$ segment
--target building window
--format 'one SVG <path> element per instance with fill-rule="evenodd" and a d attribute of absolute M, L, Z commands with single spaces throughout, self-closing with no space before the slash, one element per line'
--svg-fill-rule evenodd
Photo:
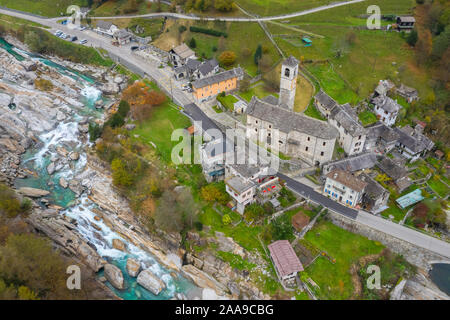
<path fill-rule="evenodd" d="M 324 156 L 324 152 L 320 152 L 322 153 L 319 155 Z"/>
<path fill-rule="evenodd" d="M 323 146 L 326 146 L 326 142 L 323 142 Z"/>
<path fill-rule="evenodd" d="M 290 69 L 286 68 L 285 71 L 285 75 L 286 77 L 290 77 Z"/>
<path fill-rule="evenodd" d="M 268 133 L 268 136 L 271 137 L 271 133 Z"/>
<path fill-rule="evenodd" d="M 307 137 L 307 141 L 310 141 L 310 137 Z"/>
<path fill-rule="evenodd" d="M 255 128 L 255 132 L 258 132 L 258 130 L 259 129 Z"/>
<path fill-rule="evenodd" d="M 279 144 L 283 144 L 283 141 L 279 140 Z"/>
<path fill-rule="evenodd" d="M 361 135 L 357 138 L 360 140 L 361 139 Z"/>
<path fill-rule="evenodd" d="M 269 125 L 269 130 L 271 127 L 271 125 Z"/>
<path fill-rule="evenodd" d="M 309 148 L 307 147 L 306 146 L 305 151 L 308 151 Z"/>
<path fill-rule="evenodd" d="M 255 120 L 255 123 L 258 124 L 258 120 Z"/>

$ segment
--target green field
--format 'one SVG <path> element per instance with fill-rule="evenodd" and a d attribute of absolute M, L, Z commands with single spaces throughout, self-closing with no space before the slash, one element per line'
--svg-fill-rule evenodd
<path fill-rule="evenodd" d="M 239 100 L 232 95 L 228 95 L 223 97 L 219 95 L 217 98 L 218 101 L 227 109 L 232 112 L 233 110 L 234 112 L 234 103 L 238 102 Z"/>
<path fill-rule="evenodd" d="M 360 112 L 358 115 L 359 119 L 364 127 L 372 124 L 376 122 L 377 120 L 377 118 L 375 114 L 370 111 L 366 110 L 367 111 Z"/>
<path fill-rule="evenodd" d="M 427 181 L 428 185 L 437 193 L 442 197 L 444 198 L 445 197 L 449 194 L 449 187 L 445 184 L 439 179 L 435 179 L 435 177 L 433 177 Z"/>
<path fill-rule="evenodd" d="M 242 8 L 251 13 L 255 13 L 259 15 L 266 16 L 270 16 L 304 10 L 317 7 L 331 3 L 334 1 L 326 0 L 235 0 Z"/>
<path fill-rule="evenodd" d="M 259 81 L 253 84 L 252 84 L 251 88 L 246 92 L 241 92 L 240 91 L 239 96 L 248 102 L 252 99 L 253 96 L 255 96 L 261 99 L 262 99 L 270 95 L 272 95 L 278 98 L 279 94 L 278 93 L 267 89 L 263 81 Z"/>
<path fill-rule="evenodd" d="M 103 3 L 98 7 L 93 10 L 89 15 L 102 16 L 109 16 L 129 14 L 144 14 L 148 13 L 157 12 L 157 7 L 156 3 L 151 3 L 150 7 L 147 6 L 148 1 L 142 1 L 138 4 L 137 11 L 131 12 L 127 12 L 127 6 L 128 0 L 110 0 Z M 168 7 L 165 3 L 161 3 L 161 11 L 168 11 Z"/>
<path fill-rule="evenodd" d="M 88 0 L 38 0 L 40 1 L 32 0 L 0 0 L 0 6 L 4 6 L 9 8 L 32 13 L 44 16 L 53 17 L 61 16 L 66 15 L 66 10 L 70 5 L 87 6 L 88 4 Z"/>
<path fill-rule="evenodd" d="M 151 145 L 150 141 L 156 145 L 158 153 L 165 162 L 170 162 L 172 148 L 179 142 L 171 142 L 171 133 L 176 129 L 185 128 L 191 125 L 190 120 L 179 112 L 176 108 L 172 107 L 170 102 L 166 102 L 165 104 L 155 107 L 150 118 L 142 123 L 138 124 L 136 128 L 132 132 L 133 135 L 139 135 L 139 139 L 147 145 Z"/>
<path fill-rule="evenodd" d="M 382 244 L 368 239 L 360 235 L 354 234 L 334 225 L 330 222 L 326 221 L 320 221 L 313 229 L 306 234 L 305 239 L 306 241 L 321 251 L 326 251 L 331 258 L 336 260 L 334 264 L 325 257 L 320 257 L 311 265 L 307 267 L 305 271 L 319 286 L 318 292 L 320 299 L 335 299 L 339 300 L 351 298 L 353 291 L 353 286 L 351 276 L 349 272 L 351 265 L 359 260 L 363 256 L 380 253 L 383 248 Z"/>
<path fill-rule="evenodd" d="M 311 103 L 305 111 L 304 114 L 308 116 L 316 119 L 325 121 L 326 120 L 314 105 Z"/>

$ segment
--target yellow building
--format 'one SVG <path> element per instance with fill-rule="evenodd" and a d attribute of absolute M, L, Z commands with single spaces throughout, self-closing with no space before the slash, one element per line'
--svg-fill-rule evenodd
<path fill-rule="evenodd" d="M 193 95 L 196 101 L 202 102 L 214 97 L 215 97 L 222 92 L 229 92 L 238 89 L 239 85 L 239 81 L 243 79 L 243 70 L 240 68 L 234 68 L 234 69 L 223 72 L 209 77 L 197 80 L 192 83 Z"/>

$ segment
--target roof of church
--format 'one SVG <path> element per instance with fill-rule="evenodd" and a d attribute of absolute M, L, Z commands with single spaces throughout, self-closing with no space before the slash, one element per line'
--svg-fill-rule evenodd
<path fill-rule="evenodd" d="M 331 125 L 326 122 L 311 118 L 302 114 L 290 111 L 263 101 L 254 96 L 247 107 L 246 113 L 258 119 L 272 123 L 274 127 L 283 132 L 288 133 L 291 131 L 296 131 L 327 140 L 338 138 L 338 131 Z"/>

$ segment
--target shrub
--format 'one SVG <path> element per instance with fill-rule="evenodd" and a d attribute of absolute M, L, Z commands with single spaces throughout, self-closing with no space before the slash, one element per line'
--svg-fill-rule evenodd
<path fill-rule="evenodd" d="M 191 26 L 190 29 L 191 32 L 197 33 L 201 33 L 218 37 L 220 37 L 222 36 L 226 38 L 228 37 L 228 34 L 225 32 L 220 31 L 211 29 L 194 26 Z"/>
<path fill-rule="evenodd" d="M 236 54 L 232 51 L 224 51 L 219 57 L 219 61 L 222 65 L 227 66 L 231 66 L 236 60 Z"/>
<path fill-rule="evenodd" d="M 224 225 L 229 225 L 231 222 L 232 221 L 229 215 L 227 214 L 226 214 L 222 217 L 222 221 Z"/>
<path fill-rule="evenodd" d="M 103 128 L 97 124 L 95 123 L 89 123 L 89 138 L 91 142 L 92 142 L 96 141 L 100 136 L 101 138 Z"/>
<path fill-rule="evenodd" d="M 196 41 L 194 37 L 193 36 L 189 42 L 189 47 L 194 48 L 196 48 L 197 44 L 196 46 Z"/>

